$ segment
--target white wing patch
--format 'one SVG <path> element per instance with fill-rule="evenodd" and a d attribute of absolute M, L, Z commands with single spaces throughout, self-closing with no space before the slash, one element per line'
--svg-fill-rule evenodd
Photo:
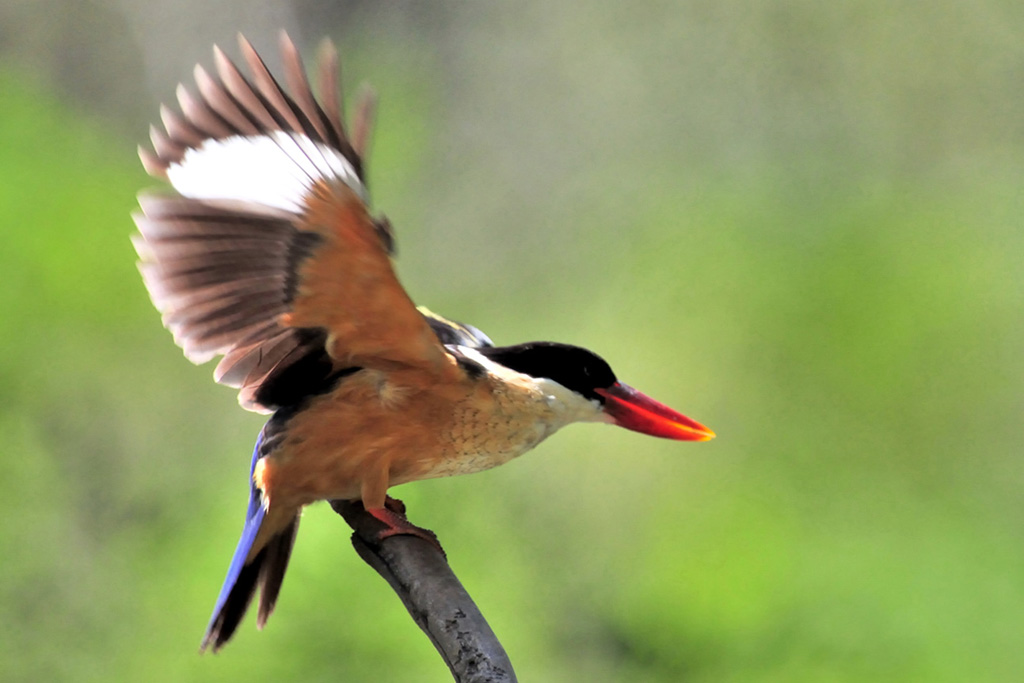
<path fill-rule="evenodd" d="M 233 136 L 219 140 L 207 139 L 200 147 L 188 149 L 180 161 L 169 165 L 167 175 L 174 188 L 184 196 L 202 200 L 236 200 L 255 203 L 299 213 L 304 209 L 306 196 L 314 183 L 320 180 L 338 179 L 342 181 L 365 200 L 365 189 L 351 164 L 338 152 L 329 146 L 316 142 L 301 134 L 275 131 L 257 136 Z"/>

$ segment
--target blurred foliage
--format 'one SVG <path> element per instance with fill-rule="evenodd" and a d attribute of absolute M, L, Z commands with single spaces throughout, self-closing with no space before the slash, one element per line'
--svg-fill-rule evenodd
<path fill-rule="evenodd" d="M 1024 678 L 1024 465 L 1021 460 L 1024 359 L 1021 107 L 1016 85 L 1024 63 L 999 2 L 969 12 L 952 2 L 921 10 L 863 2 L 830 12 L 792 1 L 731 24 L 745 4 L 732 1 L 640 16 L 472 9 L 445 14 L 464 42 L 439 44 L 355 35 L 344 49 L 347 72 L 377 85 L 384 101 L 371 169 L 375 201 L 397 221 L 402 273 L 415 297 L 439 311 L 478 324 L 500 343 L 545 337 L 585 344 L 606 357 L 624 380 L 707 423 L 720 434 L 714 443 L 686 446 L 593 426 L 568 429 L 516 463 L 482 474 L 401 487 L 415 521 L 438 531 L 453 565 L 500 635 L 523 681 L 1009 681 Z M 240 528 L 250 447 L 262 420 L 236 408 L 231 394 L 181 358 L 145 297 L 128 239 L 135 192 L 148 185 L 125 134 L 10 68 L 0 72 L 0 387 L 4 474 L 0 481 L 0 676 L 1 680 L 449 680 L 443 665 L 385 584 L 348 549 L 346 526 L 323 504 L 307 511 L 278 609 L 263 634 L 248 620 L 221 655 L 198 657 L 197 645 Z M 611 46 L 581 49 L 596 34 Z"/>

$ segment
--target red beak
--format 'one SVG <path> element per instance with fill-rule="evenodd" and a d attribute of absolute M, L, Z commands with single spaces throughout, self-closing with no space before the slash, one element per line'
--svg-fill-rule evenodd
<path fill-rule="evenodd" d="M 656 401 L 619 381 L 607 389 L 597 389 L 596 392 L 605 398 L 604 410 L 619 426 L 649 435 L 677 440 L 704 441 L 714 438 L 715 434 L 712 430 Z"/>

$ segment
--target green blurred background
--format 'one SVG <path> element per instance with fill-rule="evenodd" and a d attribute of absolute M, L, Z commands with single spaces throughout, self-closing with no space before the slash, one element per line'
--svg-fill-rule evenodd
<path fill-rule="evenodd" d="M 713 427 L 720 437 L 709 444 L 668 443 L 602 427 L 572 427 L 507 467 L 476 475 L 399 487 L 415 522 L 438 531 L 453 566 L 492 623 L 525 681 L 1024 681 L 1024 428 L 1024 233 L 1021 229 L 1024 130 L 1024 5 L 1000 0 L 914 2 L 703 1 L 639 3 L 199 2 L 8 0 L 0 8 L 0 678 L 4 681 L 179 680 L 447 681 L 450 675 L 390 590 L 350 549 L 347 528 L 324 504 L 307 510 L 277 613 L 262 634 L 249 619 L 221 655 L 195 652 L 241 527 L 250 449 L 263 419 L 238 409 L 232 392 L 183 359 L 148 302 L 128 239 L 135 192 L 150 185 L 134 155 L 158 109 L 217 41 L 235 55 L 234 32 L 244 30 L 274 66 L 277 28 L 287 27 L 308 56 L 325 34 L 339 43 L 349 88 L 370 80 L 382 98 L 369 175 L 376 205 L 399 230 L 400 274 L 418 302 L 485 329 L 499 343 L 548 338 L 590 346 L 608 359 L 624 380 Z"/>

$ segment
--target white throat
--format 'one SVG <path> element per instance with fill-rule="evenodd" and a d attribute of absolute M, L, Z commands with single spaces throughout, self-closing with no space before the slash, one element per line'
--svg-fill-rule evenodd
<path fill-rule="evenodd" d="M 597 400 L 591 400 L 549 378 L 538 378 L 523 374 L 492 361 L 473 348 L 460 346 L 459 351 L 468 357 L 484 366 L 485 370 L 507 382 L 523 386 L 534 396 L 533 400 L 541 405 L 538 415 L 546 427 L 544 438 L 562 427 L 575 422 L 613 422 Z"/>
<path fill-rule="evenodd" d="M 553 380 L 546 378 L 533 378 L 533 383 L 540 392 L 554 419 L 552 423 L 555 429 L 576 422 L 586 422 L 605 421 L 604 414 L 599 401 L 588 399 Z"/>

